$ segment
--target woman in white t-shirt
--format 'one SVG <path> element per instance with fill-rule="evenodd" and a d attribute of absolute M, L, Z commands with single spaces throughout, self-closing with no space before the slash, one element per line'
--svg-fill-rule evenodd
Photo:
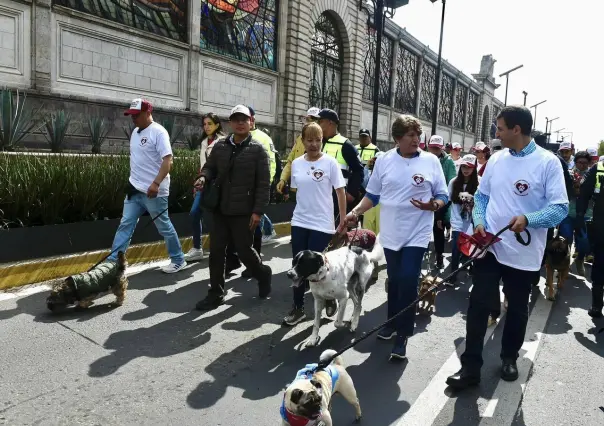
<path fill-rule="evenodd" d="M 479 179 L 476 164 L 476 155 L 468 154 L 461 159 L 460 167 L 456 178 L 452 179 L 449 184 L 449 198 L 451 201 L 451 215 L 450 219 L 452 230 L 452 254 L 450 266 L 452 272 L 459 268 L 461 255 L 457 245 L 459 236 L 461 232 L 472 235 L 473 231 L 472 219 L 473 197 L 478 187 Z M 457 273 L 446 284 L 456 285 Z M 472 196 L 470 200 L 465 194 Z"/>
<path fill-rule="evenodd" d="M 489 147 L 483 142 L 481 141 L 476 143 L 476 144 L 473 148 L 474 153 L 477 159 L 477 167 L 478 175 L 481 176 L 484 174 L 486 165 L 487 165 L 490 154 Z"/>
<path fill-rule="evenodd" d="M 462 161 L 462 157 L 460 156 L 462 148 L 460 144 L 456 142 L 452 144 L 451 153 L 451 157 L 454 163 L 456 170 L 456 172 L 459 172 L 460 166 Z"/>
<path fill-rule="evenodd" d="M 392 136 L 396 144 L 396 148 L 389 150 L 377 160 L 363 199 L 347 216 L 344 224 L 340 226 L 339 231 L 344 232 L 348 223 L 357 223 L 358 217 L 374 206 L 380 204 L 380 242 L 384 249 L 386 258 L 389 283 L 388 288 L 388 316 L 389 320 L 417 299 L 419 279 L 423 258 L 431 239 L 435 212 L 447 204 L 448 196 L 446 181 L 439 159 L 435 155 L 419 150 L 420 136 L 422 132 L 420 120 L 412 116 L 404 115 L 399 117 L 392 123 Z M 378 334 L 378 338 L 388 340 L 397 335 L 391 354 L 393 358 L 406 359 L 407 338 L 413 335 L 415 320 L 415 309 L 409 309 L 392 323 L 383 327 Z"/>
<path fill-rule="evenodd" d="M 200 151 L 200 170 L 201 170 L 210 154 L 214 142 L 218 139 L 224 136 L 220 120 L 216 114 L 212 113 L 208 113 L 203 116 L 203 124 L 204 132 L 202 135 L 202 141 Z M 201 245 L 202 241 L 202 211 L 200 206 L 202 191 L 195 191 L 194 200 L 190 214 L 192 219 L 193 235 L 193 246 L 189 252 L 185 255 L 185 260 L 189 262 L 202 260 L 203 252 Z"/>
<path fill-rule="evenodd" d="M 322 153 L 323 131 L 317 123 L 307 123 L 302 130 L 302 140 L 306 153 L 292 162 L 291 173 L 291 188 L 296 190 L 296 205 L 291 222 L 291 242 L 293 259 L 300 251 L 307 250 L 323 252 L 335 234 L 334 209 L 332 191 L 335 189 L 337 195 L 339 211 L 339 218 L 344 218 L 346 214 L 346 206 L 345 183 L 341 170 L 335 158 Z M 293 288 L 294 303 L 292 309 L 282 321 L 287 325 L 292 326 L 305 319 L 304 306 L 304 296 L 306 289 L 306 283 Z"/>

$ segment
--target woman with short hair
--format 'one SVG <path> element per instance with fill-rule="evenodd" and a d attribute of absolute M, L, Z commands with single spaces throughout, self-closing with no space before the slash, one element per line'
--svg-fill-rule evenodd
<path fill-rule="evenodd" d="M 379 203 L 381 207 L 380 214 L 380 243 L 384 248 L 387 264 L 388 284 L 388 319 L 392 318 L 406 307 L 414 302 L 418 295 L 418 286 L 423 258 L 431 239 L 435 212 L 446 205 L 448 201 L 448 192 L 443 170 L 437 157 L 419 149 L 420 137 L 422 130 L 420 120 L 410 115 L 401 115 L 393 122 L 391 132 L 396 146 L 377 159 L 363 199 L 346 217 L 345 223 L 338 230 L 344 233 L 347 224 L 356 223 L 359 216 Z M 394 323 L 384 326 L 378 334 L 378 338 L 385 340 L 396 338 L 391 354 L 393 358 L 406 359 L 407 338 L 413 335 L 415 323 L 415 309 L 411 308 L 397 318 Z"/>

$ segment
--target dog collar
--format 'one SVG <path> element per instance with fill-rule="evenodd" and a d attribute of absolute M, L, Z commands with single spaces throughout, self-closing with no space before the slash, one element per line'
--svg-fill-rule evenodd
<path fill-rule="evenodd" d="M 280 411 L 282 418 L 291 426 L 314 426 L 318 425 L 321 418 L 321 413 L 316 419 L 311 419 L 291 413 L 285 406 L 285 394 L 284 396 L 282 404 Z"/>
<path fill-rule="evenodd" d="M 329 267 L 329 263 L 327 258 L 326 255 L 323 254 L 322 256 L 324 261 L 324 265 L 326 269 L 326 276 L 330 269 Z M 317 283 L 321 281 L 322 281 L 322 279 L 320 280 L 309 280 L 310 282 Z"/>

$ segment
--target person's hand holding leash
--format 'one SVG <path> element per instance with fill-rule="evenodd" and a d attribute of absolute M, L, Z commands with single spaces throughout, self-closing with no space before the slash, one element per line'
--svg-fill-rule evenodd
<path fill-rule="evenodd" d="M 528 225 L 528 221 L 526 217 L 527 216 L 522 215 L 518 216 L 514 216 L 509 223 L 511 226 L 510 230 L 516 233 L 521 233 L 525 230 Z"/>
<path fill-rule="evenodd" d="M 479 233 L 482 237 L 486 237 L 486 234 L 485 229 L 483 225 L 477 225 L 474 230 L 475 233 Z"/>
<path fill-rule="evenodd" d="M 259 224 L 261 220 L 261 216 L 255 213 L 252 213 L 250 220 L 249 227 L 251 231 L 254 231 Z"/>
<path fill-rule="evenodd" d="M 148 198 L 156 198 L 158 194 L 159 190 L 159 185 L 158 183 L 154 181 L 149 187 L 147 191 L 147 194 Z"/>
<path fill-rule="evenodd" d="M 205 184 L 205 177 L 200 177 L 194 184 L 195 189 L 199 191 L 202 190 Z"/>
<path fill-rule="evenodd" d="M 340 234 L 343 234 L 347 232 L 348 228 L 348 226 L 352 226 L 357 224 L 358 220 L 358 216 L 356 212 L 353 210 L 345 216 L 343 220 L 341 220 L 336 232 Z"/>

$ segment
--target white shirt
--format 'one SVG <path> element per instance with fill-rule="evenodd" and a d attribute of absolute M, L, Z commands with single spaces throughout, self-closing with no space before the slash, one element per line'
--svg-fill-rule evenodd
<path fill-rule="evenodd" d="M 334 204 L 332 196 L 332 189 L 345 188 L 345 182 L 337 162 L 333 157 L 323 154 L 317 161 L 308 161 L 305 154 L 292 162 L 291 173 L 291 188 L 297 188 L 296 205 L 290 225 L 330 234 L 335 234 L 334 209 Z"/>
<path fill-rule="evenodd" d="M 162 164 L 163 158 L 168 155 L 172 155 L 172 151 L 168 133 L 164 127 L 157 123 L 153 122 L 139 133 L 137 126 L 132 133 L 130 141 L 130 176 L 129 181 L 138 191 L 146 193 L 156 177 Z M 170 178 L 169 173 L 160 184 L 159 188 L 158 197 L 165 197 L 169 196 Z"/>
<path fill-rule="evenodd" d="M 488 161 L 483 164 L 481 164 L 477 162 L 477 173 L 480 173 L 482 170 L 486 165 Z"/>
<path fill-rule="evenodd" d="M 451 230 L 455 232 L 462 232 L 471 235 L 473 232 L 473 226 L 472 222 L 471 213 L 465 217 L 462 214 L 462 205 L 453 202 L 453 185 L 457 178 L 457 177 L 451 180 L 448 187 L 449 193 L 449 200 L 451 201 L 450 216 Z M 464 183 L 462 191 L 463 193 L 466 190 L 467 184 Z M 477 176 L 480 183 L 481 176 Z"/>
<path fill-rule="evenodd" d="M 376 160 L 375 166 L 367 187 L 368 193 L 380 196 L 380 242 L 383 247 L 396 251 L 408 246 L 427 248 L 431 238 L 434 219 L 434 213 L 430 211 L 422 211 L 411 204 L 411 198 L 426 202 L 438 195 L 448 196 L 446 181 L 439 159 L 435 155 L 421 151 L 417 157 L 408 159 L 401 156 L 394 147 Z"/>
<path fill-rule="evenodd" d="M 507 148 L 493 155 L 479 185 L 480 192 L 490 197 L 486 213 L 486 227 L 489 232 L 496 233 L 508 225 L 512 217 L 539 211 L 551 204 L 559 204 L 568 203 L 566 188 L 560 161 L 553 153 L 537 146 L 535 152 L 523 157 L 512 156 Z M 531 244 L 526 247 L 517 242 L 513 232 L 507 230 L 499 237 L 503 240 L 496 243 L 489 249 L 501 264 L 525 271 L 540 271 L 546 243 L 547 229 L 528 228 L 532 238 Z"/>

